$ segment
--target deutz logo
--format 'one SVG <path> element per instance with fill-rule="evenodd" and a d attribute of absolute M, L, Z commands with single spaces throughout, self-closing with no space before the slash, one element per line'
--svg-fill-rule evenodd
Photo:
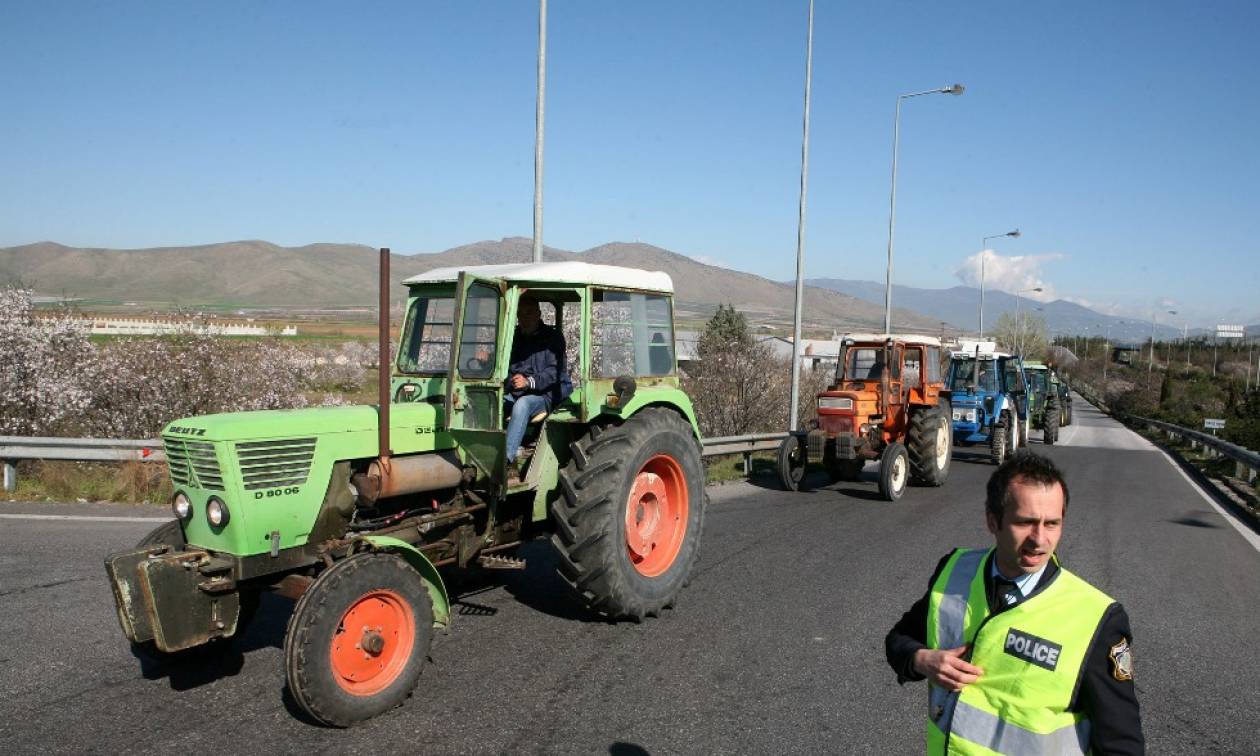
<path fill-rule="evenodd" d="M 205 432 L 206 432 L 204 428 L 198 428 L 179 426 L 173 426 L 168 429 L 169 433 L 183 434 L 187 435 L 204 436 Z"/>

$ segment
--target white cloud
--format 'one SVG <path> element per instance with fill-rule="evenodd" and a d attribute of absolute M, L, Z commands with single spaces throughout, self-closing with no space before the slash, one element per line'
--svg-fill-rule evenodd
<path fill-rule="evenodd" d="M 1042 302 L 1048 302 L 1059 298 L 1054 289 L 1042 276 L 1041 268 L 1043 264 L 1063 259 L 1065 255 L 1059 254 L 1013 256 L 1003 256 L 987 249 L 968 257 L 955 271 L 955 276 L 966 285 L 980 287 L 983 266 L 984 287 L 988 290 L 999 290 L 1014 294 L 1020 292 L 1022 296 Z M 1027 291 L 1039 287 L 1041 292 Z"/>

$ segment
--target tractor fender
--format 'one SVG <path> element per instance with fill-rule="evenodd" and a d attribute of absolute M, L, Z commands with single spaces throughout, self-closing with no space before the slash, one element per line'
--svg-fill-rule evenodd
<path fill-rule="evenodd" d="M 399 555 L 420 574 L 430 595 L 433 605 L 434 627 L 444 628 L 448 626 L 450 618 L 449 597 L 439 572 L 429 559 L 411 544 L 393 537 L 376 535 L 365 535 L 355 540 L 369 543 L 374 551 Z"/>

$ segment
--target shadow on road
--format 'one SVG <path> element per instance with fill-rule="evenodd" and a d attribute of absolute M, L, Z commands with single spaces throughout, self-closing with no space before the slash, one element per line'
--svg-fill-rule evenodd
<path fill-rule="evenodd" d="M 558 573 L 559 558 L 551 544 L 543 540 L 535 540 L 521 546 L 517 553 L 518 557 L 526 559 L 526 570 L 506 572 L 504 583 L 507 592 L 523 604 L 540 612 L 563 619 L 587 622 L 597 622 L 601 620 L 581 607 L 572 589 Z"/>
<path fill-rule="evenodd" d="M 1216 529 L 1221 527 L 1221 525 L 1211 522 L 1205 520 L 1195 516 L 1183 516 L 1183 517 L 1167 520 L 1171 523 L 1190 527 Z"/>

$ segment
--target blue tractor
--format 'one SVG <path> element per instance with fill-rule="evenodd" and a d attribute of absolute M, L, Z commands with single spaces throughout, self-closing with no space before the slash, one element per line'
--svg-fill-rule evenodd
<path fill-rule="evenodd" d="M 1029 424 L 1027 384 L 1021 357 L 997 351 L 995 342 L 981 341 L 964 341 L 958 350 L 952 352 L 945 386 L 950 391 L 954 443 L 966 446 L 984 444 L 989 446 L 992 462 L 1000 465 L 1008 455 L 1027 443 Z"/>

